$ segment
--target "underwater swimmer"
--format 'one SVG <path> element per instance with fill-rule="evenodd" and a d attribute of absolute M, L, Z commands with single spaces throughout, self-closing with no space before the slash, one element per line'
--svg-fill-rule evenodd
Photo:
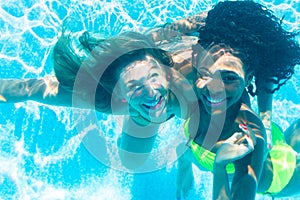
<path fill-rule="evenodd" d="M 172 23 L 168 23 L 163 27 L 154 29 L 148 33 L 152 36 L 157 43 L 176 43 L 176 41 L 182 43 L 187 37 L 181 37 L 181 35 L 194 35 L 199 37 L 203 42 L 204 48 L 208 47 L 210 44 L 222 42 L 237 48 L 244 48 L 252 56 L 251 63 L 255 68 L 253 75 L 255 79 L 255 85 L 256 91 L 252 90 L 254 88 L 251 83 L 246 90 L 253 96 L 257 95 L 258 107 L 258 112 L 266 128 L 268 146 L 269 150 L 272 146 L 271 122 L 272 120 L 272 105 L 273 93 L 280 89 L 293 74 L 295 65 L 300 64 L 300 48 L 296 38 L 298 34 L 297 32 L 289 32 L 284 29 L 283 20 L 275 16 L 271 10 L 261 4 L 250 1 L 225 1 L 217 4 L 208 12 L 200 13 L 187 18 L 176 21 Z M 243 100 L 250 107 L 249 97 Z"/>
<path fill-rule="evenodd" d="M 119 140 L 120 154 L 123 164 L 129 168 L 137 168 L 151 150 L 160 124 L 176 116 L 187 118 L 189 111 L 199 108 L 192 105 L 198 101 L 190 82 L 174 68 L 172 59 L 167 52 L 156 47 L 152 40 L 141 34 L 133 32 L 127 32 L 108 39 L 99 39 L 84 31 L 77 39 L 77 43 L 73 44 L 75 39 L 64 33 L 55 45 L 53 53 L 55 77 L 46 77 L 42 79 L 6 80 L 2 78 L 0 90 L 4 102 L 9 103 L 28 100 L 33 100 L 48 104 L 93 109 L 99 112 L 111 114 L 125 115 L 121 136 Z M 144 153 L 138 159 L 130 159 L 126 152 Z"/>
<path fill-rule="evenodd" d="M 256 180 L 259 180 L 265 157 L 267 150 L 267 146 L 265 140 L 265 129 L 260 119 L 247 105 L 242 102 L 243 95 L 245 88 L 251 82 L 252 76 L 252 70 L 249 66 L 244 64 L 244 57 L 241 53 L 236 51 L 224 44 L 212 46 L 207 53 L 199 53 L 196 66 L 198 71 L 196 83 L 198 99 L 200 99 L 199 104 L 200 118 L 199 122 L 194 121 L 193 115 L 186 121 L 185 128 L 186 137 L 190 138 L 191 134 L 188 130 L 194 130 L 194 126 L 198 125 L 197 133 L 189 143 L 190 147 L 178 161 L 177 188 L 177 198 L 186 197 L 193 181 L 191 164 L 193 163 L 201 169 L 207 171 L 212 169 L 214 173 L 213 194 L 213 199 L 225 199 L 236 198 L 238 190 L 242 194 L 247 194 L 250 199 L 256 194 L 257 185 Z M 228 180 L 225 166 L 229 163 L 234 163 L 228 166 L 230 172 L 236 177 L 231 184 Z M 249 169 L 244 169 L 246 165 Z"/>
<path fill-rule="evenodd" d="M 300 160 L 298 148 L 300 143 L 299 136 L 300 120 L 297 120 L 284 134 L 277 125 L 272 125 L 273 139 L 273 148 L 268 152 L 266 147 L 264 132 L 264 126 L 254 112 L 241 101 L 243 90 L 251 76 L 251 68 L 244 64 L 246 61 L 244 56 L 239 52 L 235 52 L 227 46 L 215 45 L 208 52 L 209 56 L 200 59 L 198 79 L 197 81 L 198 95 L 201 100 L 199 104 L 200 108 L 200 115 L 199 128 L 196 136 L 190 143 L 190 147 L 183 156 L 179 158 L 178 163 L 177 188 L 177 199 L 188 196 L 189 192 L 193 185 L 193 172 L 191 164 L 194 163 L 201 170 L 213 172 L 213 199 L 255 199 L 256 193 L 276 197 L 291 197 L 299 195 L 300 192 L 297 187 L 300 181 Z M 189 130 L 193 128 L 194 122 L 191 117 L 187 121 L 185 125 L 185 133 L 188 138 L 190 135 Z M 224 124 L 222 128 L 218 128 L 222 115 L 226 115 Z M 284 136 L 286 135 L 292 143 L 286 144 Z M 211 120 L 210 124 L 214 124 L 214 126 L 207 125 L 207 120 Z M 227 98 L 228 102 L 223 102 L 222 96 Z M 223 87 L 225 94 L 219 89 Z M 269 153 L 265 159 L 265 152 Z M 213 58 L 209 61 L 204 61 Z"/>
<path fill-rule="evenodd" d="M 296 147 L 299 142 L 299 120 L 288 129 L 291 143 L 285 144 L 283 134 L 272 127 L 274 134 L 272 142 L 274 146 L 267 155 L 265 160 L 265 146 L 264 128 L 261 123 L 251 109 L 243 104 L 241 88 L 247 87 L 252 76 L 257 72 L 262 72 L 259 78 L 268 80 L 268 76 L 264 73 L 265 67 L 262 61 L 267 54 L 260 57 L 255 52 L 263 49 L 250 38 L 252 30 L 250 21 L 246 20 L 249 27 L 243 30 L 249 34 L 249 39 L 235 30 L 227 30 L 226 23 L 217 20 L 222 18 L 211 18 L 226 7 L 230 17 L 234 17 L 235 9 L 242 5 L 252 7 L 253 17 L 258 13 L 265 13 L 260 11 L 261 7 L 253 2 L 225 2 L 219 4 L 212 10 L 208 14 L 206 25 L 199 30 L 200 34 L 199 45 L 208 49 L 208 54 L 204 56 L 200 54 L 196 64 L 198 72 L 198 78 L 196 82 L 198 96 L 201 100 L 200 107 L 201 117 L 198 132 L 195 139 L 191 141 L 189 151 L 178 160 L 177 198 L 186 197 L 193 184 L 191 161 L 202 170 L 212 171 L 214 175 L 213 192 L 213 199 L 255 199 L 256 192 L 276 197 L 291 196 L 299 195 L 299 191 L 294 184 L 299 182 L 299 153 Z M 276 44 L 284 49 L 292 50 L 285 56 L 292 58 L 287 62 L 288 70 L 293 69 L 295 63 L 299 63 L 299 45 L 292 39 L 293 35 L 282 43 Z M 245 124 L 248 131 L 254 131 L 256 138 L 252 143 L 248 141 L 238 142 L 243 135 Z M 228 103 L 229 107 L 223 103 L 221 92 L 221 87 L 225 87 L 226 95 L 232 103 Z M 219 116 L 222 112 L 226 116 L 224 128 L 216 129 L 220 124 Z M 190 135 L 188 131 L 195 122 L 190 122 L 192 118 L 187 121 L 185 126 L 186 136 Z M 215 126 L 209 128 L 206 124 L 208 119 L 215 120 Z M 245 121 L 243 110 L 249 111 Z M 223 31 L 231 33 L 226 38 Z M 217 47 L 222 45 L 226 46 L 225 50 Z M 223 57 L 228 53 L 232 54 L 231 57 Z M 238 112 L 234 112 L 234 108 L 240 108 Z M 296 44 L 289 48 L 288 44 Z M 226 74 L 232 72 L 233 77 Z M 267 44 L 268 41 L 261 40 Z M 286 38 L 286 34 L 281 37 Z M 233 21 L 238 18 L 232 18 Z M 239 66 L 240 70 L 236 71 Z M 235 96 L 237 98 L 229 98 Z M 240 127 L 235 129 L 232 127 Z"/>

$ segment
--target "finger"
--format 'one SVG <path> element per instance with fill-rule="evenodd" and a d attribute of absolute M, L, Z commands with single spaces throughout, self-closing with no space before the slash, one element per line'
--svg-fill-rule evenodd
<path fill-rule="evenodd" d="M 253 143 L 254 146 L 256 143 L 256 137 L 254 131 L 251 129 L 249 129 L 249 135 Z"/>
<path fill-rule="evenodd" d="M 239 124 L 239 128 L 245 133 L 253 140 L 255 146 L 256 142 L 256 137 L 254 132 L 248 125 L 244 124 Z"/>
<path fill-rule="evenodd" d="M 248 144 L 247 143 L 247 147 L 250 149 L 248 150 L 254 150 L 254 144 L 253 139 L 249 138 L 251 137 L 247 137 L 245 138 Z"/>
<path fill-rule="evenodd" d="M 226 142 L 235 144 L 233 143 L 235 143 L 243 137 L 243 133 L 241 132 L 235 132 L 232 136 L 225 141 Z"/>
<path fill-rule="evenodd" d="M 247 143 L 246 139 L 247 135 L 242 135 L 242 137 L 241 137 L 234 142 L 234 144 L 238 144 L 238 145 L 242 144 L 246 144 Z M 246 141 L 246 142 L 245 143 L 245 141 Z"/>
<path fill-rule="evenodd" d="M 199 78 L 196 82 L 196 86 L 201 89 L 201 88 L 205 88 L 203 87 L 208 84 L 208 83 L 212 81 L 212 78 L 208 78 L 204 80 L 205 79 Z"/>

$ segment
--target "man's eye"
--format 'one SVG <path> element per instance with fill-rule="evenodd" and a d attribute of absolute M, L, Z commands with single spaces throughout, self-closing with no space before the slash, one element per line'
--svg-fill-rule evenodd
<path fill-rule="evenodd" d="M 137 90 L 140 86 L 141 85 L 133 84 L 128 86 L 127 86 L 129 90 Z"/>

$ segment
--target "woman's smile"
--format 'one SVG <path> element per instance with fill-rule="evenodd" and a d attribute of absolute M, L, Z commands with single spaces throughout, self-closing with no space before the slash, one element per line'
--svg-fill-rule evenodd
<path fill-rule="evenodd" d="M 147 55 L 145 60 L 132 63 L 125 68 L 120 77 L 120 85 L 121 93 L 126 99 L 131 107 L 138 112 L 139 112 L 142 117 L 154 122 L 159 122 L 164 121 L 167 115 L 168 89 L 168 82 L 166 78 L 166 74 L 161 65 L 153 58 Z"/>
<path fill-rule="evenodd" d="M 206 101 L 206 104 L 207 102 L 210 106 L 214 107 L 215 106 L 220 106 L 225 103 L 226 103 L 226 98 L 224 97 L 219 96 L 221 97 L 213 97 L 205 95 L 203 95 Z"/>
<path fill-rule="evenodd" d="M 196 83 L 197 88 L 199 97 L 202 101 L 207 112 L 211 114 L 216 114 L 221 113 L 225 111 L 231 106 L 235 104 L 241 97 L 244 90 L 245 82 L 243 65 L 240 59 L 230 54 L 220 56 L 212 65 L 201 65 L 198 70 L 198 79 Z"/>

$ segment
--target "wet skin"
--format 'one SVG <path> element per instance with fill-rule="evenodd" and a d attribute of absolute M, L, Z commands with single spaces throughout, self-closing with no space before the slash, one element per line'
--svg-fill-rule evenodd
<path fill-rule="evenodd" d="M 120 75 L 119 88 L 121 94 L 124 99 L 129 103 L 130 107 L 140 114 L 141 116 L 149 121 L 156 123 L 161 123 L 166 121 L 167 116 L 168 90 L 168 83 L 165 72 L 162 65 L 153 58 L 147 55 L 145 60 L 133 62 L 123 69 Z"/>
<path fill-rule="evenodd" d="M 221 113 L 226 111 L 230 107 L 236 103 L 241 97 L 243 93 L 246 83 L 247 77 L 245 77 L 245 74 L 241 60 L 229 54 L 221 56 L 216 62 L 211 65 L 201 65 L 198 69 L 198 78 L 196 82 L 197 92 L 198 97 L 203 103 L 204 107 L 208 113 L 212 115 Z"/>

